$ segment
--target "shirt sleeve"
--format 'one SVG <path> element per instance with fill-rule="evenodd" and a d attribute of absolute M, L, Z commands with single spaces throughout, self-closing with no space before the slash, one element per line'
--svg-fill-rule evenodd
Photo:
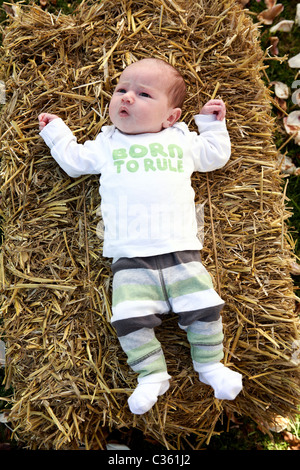
<path fill-rule="evenodd" d="M 231 151 L 231 147 L 230 138 L 227 129 L 225 119 L 218 121 L 214 115 L 199 115 L 201 114 L 195 116 L 195 122 L 198 128 L 199 134 L 195 133 L 196 132 L 191 133 L 191 149 L 196 171 L 205 172 L 213 171 L 222 167 L 226 164 L 230 157 Z"/>
<path fill-rule="evenodd" d="M 94 141 L 88 141 L 83 144 L 79 144 L 76 138 L 68 126 L 64 123 L 62 119 L 58 118 L 52 121 L 44 127 L 40 134 L 43 139 L 50 150 L 53 157 L 61 168 L 71 177 L 77 178 L 77 177 L 88 174 L 100 174 L 104 161 L 102 149 L 103 145 L 101 132 Z"/>

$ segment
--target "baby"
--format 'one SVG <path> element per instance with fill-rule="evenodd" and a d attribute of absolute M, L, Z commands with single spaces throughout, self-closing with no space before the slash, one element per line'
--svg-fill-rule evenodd
<path fill-rule="evenodd" d="M 150 58 L 130 64 L 122 73 L 110 103 L 109 113 L 113 126 L 104 126 L 95 140 L 79 144 L 71 131 L 58 116 L 46 113 L 39 115 L 40 133 L 55 160 L 68 175 L 75 178 L 85 174 L 100 174 L 101 210 L 105 228 L 103 255 L 112 259 L 113 289 L 111 322 L 117 333 L 121 346 L 128 358 L 128 364 L 138 375 L 138 385 L 127 402 L 132 413 L 143 414 L 152 408 L 159 396 L 168 391 L 170 378 L 161 345 L 155 335 L 154 328 L 162 323 L 161 316 L 171 311 L 178 314 L 180 328 L 186 331 L 191 350 L 192 361 L 200 381 L 213 387 L 216 398 L 233 400 L 242 389 L 242 375 L 223 366 L 223 329 L 220 312 L 225 304 L 213 287 L 210 275 L 201 263 L 200 252 L 202 245 L 197 236 L 197 226 L 191 176 L 194 171 L 207 172 L 223 167 L 230 157 L 230 142 L 225 122 L 226 107 L 222 100 L 209 100 L 194 118 L 200 133 L 190 131 L 185 123 L 179 121 L 186 90 L 184 80 L 178 71 L 162 60 Z"/>

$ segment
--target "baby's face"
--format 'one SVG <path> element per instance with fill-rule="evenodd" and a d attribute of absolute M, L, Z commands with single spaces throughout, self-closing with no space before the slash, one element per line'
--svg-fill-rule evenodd
<path fill-rule="evenodd" d="M 112 123 L 122 132 L 129 134 L 152 133 L 157 132 L 171 125 L 169 119 L 171 113 L 173 108 L 170 106 L 167 93 L 168 75 L 156 64 L 145 61 L 135 63 L 126 68 L 121 75 L 119 82 L 113 94 L 109 108 L 109 113 Z"/>

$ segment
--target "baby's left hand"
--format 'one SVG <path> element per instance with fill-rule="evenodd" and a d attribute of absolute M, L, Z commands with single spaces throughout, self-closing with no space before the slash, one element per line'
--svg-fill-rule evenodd
<path fill-rule="evenodd" d="M 226 114 L 226 108 L 225 104 L 222 100 L 216 99 L 214 99 L 209 101 L 204 105 L 200 111 L 200 114 L 204 114 L 208 115 L 211 114 L 215 114 L 218 121 L 219 119 L 220 121 L 224 119 Z"/>

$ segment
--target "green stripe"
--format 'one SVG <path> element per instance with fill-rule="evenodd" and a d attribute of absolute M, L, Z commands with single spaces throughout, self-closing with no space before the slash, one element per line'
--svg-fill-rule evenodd
<path fill-rule="evenodd" d="M 166 372 L 167 368 L 164 356 L 162 355 L 154 361 L 149 364 L 145 365 L 145 367 L 136 371 L 135 368 L 132 369 L 139 374 L 139 378 L 141 378 L 151 374 L 161 373 L 162 372 Z"/>
<path fill-rule="evenodd" d="M 165 299 L 163 291 L 159 286 L 148 285 L 130 284 L 125 284 L 115 289 L 114 288 L 112 305 L 115 307 L 118 304 L 125 301 L 141 301 L 145 300 L 160 301 L 164 301 Z"/>
<path fill-rule="evenodd" d="M 137 284 L 124 284 L 114 289 L 113 295 L 113 306 L 125 301 L 141 301 L 145 300 L 162 301 L 166 300 L 164 294 L 163 290 L 160 286 Z M 167 291 L 169 298 L 174 298 L 188 294 L 194 293 L 200 291 L 204 291 L 213 288 L 211 277 L 206 274 L 192 277 L 185 280 L 177 281 L 166 286 Z"/>
<path fill-rule="evenodd" d="M 185 280 L 181 280 L 173 283 L 166 286 L 169 297 L 174 298 L 184 295 L 189 294 L 200 291 L 204 291 L 213 288 L 212 281 L 210 275 L 204 274 L 197 276 L 191 277 Z"/>
<path fill-rule="evenodd" d="M 214 362 L 218 362 L 222 360 L 224 356 L 223 349 L 223 348 L 216 350 L 204 350 L 200 348 L 195 347 L 191 347 L 191 356 L 194 361 L 200 363 Z"/>
<path fill-rule="evenodd" d="M 223 342 L 223 340 L 224 336 L 222 331 L 213 335 L 203 335 L 194 333 L 189 330 L 188 329 L 187 336 L 188 339 L 191 344 L 195 344 L 202 345 L 200 344 L 207 345 L 215 345 Z"/>
<path fill-rule="evenodd" d="M 128 357 L 128 364 L 131 365 L 139 361 L 145 360 L 146 358 L 150 356 L 154 353 L 161 348 L 161 346 L 159 342 L 156 338 L 153 338 L 152 340 L 136 348 L 135 348 L 125 351 Z"/>

